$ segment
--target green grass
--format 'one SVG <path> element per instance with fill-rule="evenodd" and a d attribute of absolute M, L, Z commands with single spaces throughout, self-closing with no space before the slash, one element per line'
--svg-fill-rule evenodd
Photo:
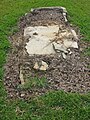
<path fill-rule="evenodd" d="M 5 101 L 4 106 L 3 104 L 0 108 L 2 107 L 1 113 L 0 117 L 2 118 L 0 120 L 90 120 L 90 95 L 87 94 L 87 96 L 83 95 L 75 94 L 66 93 L 61 91 L 58 91 L 56 92 L 53 91 L 41 97 L 38 97 L 30 101 L 19 100 L 11 101 Z"/>
<path fill-rule="evenodd" d="M 20 100 L 10 101 L 6 99 L 6 94 L 5 89 L 3 83 L 3 66 L 5 62 L 7 52 L 10 46 L 10 44 L 8 40 L 8 37 L 12 32 L 17 31 L 17 27 L 16 27 L 19 17 L 23 15 L 27 12 L 30 11 L 31 8 L 45 6 L 62 6 L 66 7 L 70 16 L 69 21 L 70 19 L 70 22 L 80 27 L 81 32 L 84 36 L 84 40 L 89 41 L 90 41 L 90 0 L 0 0 L 0 120 L 90 120 L 90 96 L 89 94 L 83 95 L 73 94 L 69 94 L 62 92 L 55 92 L 49 93 L 46 95 L 31 101 L 25 102 L 27 101 Z M 88 54 L 90 53 L 90 49 L 88 49 Z M 17 112 L 16 110 L 17 107 Z"/>
<path fill-rule="evenodd" d="M 90 48 L 87 48 L 85 51 L 84 55 L 86 56 L 90 56 Z"/>
<path fill-rule="evenodd" d="M 19 84 L 18 89 L 26 89 L 24 90 L 29 89 L 40 88 L 47 87 L 48 86 L 47 79 L 43 77 L 41 78 L 33 77 L 35 78 L 28 77 L 24 85 L 20 85 Z"/>

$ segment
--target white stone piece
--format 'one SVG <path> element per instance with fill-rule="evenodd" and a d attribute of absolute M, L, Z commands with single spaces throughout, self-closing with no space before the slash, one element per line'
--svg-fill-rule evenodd
<path fill-rule="evenodd" d="M 46 62 L 42 61 L 41 60 L 41 64 L 40 66 L 38 62 L 36 62 L 33 68 L 37 70 L 39 70 L 46 71 L 48 68 L 48 64 Z"/>
<path fill-rule="evenodd" d="M 72 51 L 70 51 L 69 54 L 70 56 L 72 53 Z"/>
<path fill-rule="evenodd" d="M 67 11 L 65 7 L 59 7 L 64 10 L 63 11 L 63 12 L 67 13 Z"/>
<path fill-rule="evenodd" d="M 21 97 L 24 97 L 26 95 L 23 93 L 22 92 Z"/>
<path fill-rule="evenodd" d="M 64 46 L 67 48 L 71 47 L 74 48 L 78 48 L 78 46 L 77 42 L 74 41 L 64 40 Z"/>
<path fill-rule="evenodd" d="M 78 46 L 77 42 L 73 42 L 71 46 L 73 48 L 77 48 L 78 50 Z"/>
<path fill-rule="evenodd" d="M 64 12 L 63 11 L 63 15 L 66 23 L 68 21 L 66 17 L 66 13 Z"/>
<path fill-rule="evenodd" d="M 74 41 L 64 40 L 64 46 L 67 48 L 71 47 L 71 46 L 73 42 Z"/>
<path fill-rule="evenodd" d="M 39 66 L 37 62 L 36 62 L 33 68 L 37 70 L 38 68 L 39 70 Z"/>
<path fill-rule="evenodd" d="M 31 8 L 31 12 L 35 11 L 33 10 L 35 9 Z"/>
<path fill-rule="evenodd" d="M 42 61 L 42 66 L 41 64 L 40 70 L 46 71 L 48 68 L 48 64 L 46 62 Z"/>
<path fill-rule="evenodd" d="M 65 53 L 62 53 L 63 58 L 66 59 L 67 55 L 66 57 Z"/>
<path fill-rule="evenodd" d="M 73 36 L 77 41 L 78 39 L 78 37 L 75 31 L 76 30 L 71 29 L 71 31 L 73 35 Z"/>
<path fill-rule="evenodd" d="M 65 30 L 61 31 L 58 33 L 59 27 L 58 25 L 53 25 L 51 26 L 41 26 L 29 27 L 25 28 L 24 32 L 24 36 L 29 38 L 29 42 L 26 43 L 26 47 L 27 51 L 30 56 L 35 54 L 39 55 L 54 54 L 57 52 L 60 52 L 61 51 L 65 53 L 68 53 L 67 49 L 71 47 L 74 48 L 78 48 L 78 46 L 77 42 L 73 41 L 72 38 L 73 37 L 75 37 L 76 39 L 77 36 L 75 31 L 73 29 L 72 32 L 66 28 Z M 38 69 L 37 67 L 39 66 L 34 66 Z M 55 40 L 57 41 L 52 41 Z"/>
<path fill-rule="evenodd" d="M 58 44 L 55 42 L 53 42 L 53 43 L 55 50 L 57 50 L 61 51 L 65 53 L 68 53 L 67 49 L 66 51 L 67 48 L 62 44 Z"/>
<path fill-rule="evenodd" d="M 46 27 L 48 26 L 43 26 L 29 27 L 25 28 L 24 32 L 24 36 L 27 37 L 27 36 L 31 36 L 29 39 L 29 41 L 26 45 L 27 53 L 28 51 L 29 55 L 38 54 L 55 54 L 55 52 L 53 48 L 52 44 L 50 44 L 51 40 L 55 39 L 56 35 L 55 37 L 55 34 L 58 33 L 59 27 L 58 25 L 52 25 L 54 26 L 50 26 Z M 36 32 L 36 36 L 35 34 Z"/>

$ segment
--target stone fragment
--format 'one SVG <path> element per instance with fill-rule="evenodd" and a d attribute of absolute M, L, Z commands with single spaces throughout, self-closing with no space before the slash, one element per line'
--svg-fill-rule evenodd
<path fill-rule="evenodd" d="M 62 53 L 62 56 L 65 60 L 66 58 L 66 57 L 65 53 Z"/>
<path fill-rule="evenodd" d="M 64 17 L 66 23 L 68 21 L 66 17 L 66 13 L 63 13 L 63 17 Z"/>
<path fill-rule="evenodd" d="M 24 79 L 22 71 L 22 68 L 20 66 L 20 77 L 19 75 L 21 83 L 23 86 L 25 82 Z"/>
<path fill-rule="evenodd" d="M 67 11 L 65 7 L 59 7 L 64 10 L 62 11 L 65 13 L 67 13 Z"/>
<path fill-rule="evenodd" d="M 64 40 L 64 46 L 67 48 L 71 47 L 74 48 L 78 48 L 78 46 L 77 42 L 74 41 Z"/>
<path fill-rule="evenodd" d="M 48 64 L 46 62 L 42 61 L 42 66 L 41 64 L 40 70 L 46 71 L 48 68 Z"/>
<path fill-rule="evenodd" d="M 68 53 L 68 51 L 67 51 L 65 46 L 62 44 L 58 44 L 55 42 L 53 42 L 53 45 L 56 52 L 59 51 L 66 53 Z"/>
<path fill-rule="evenodd" d="M 70 51 L 69 54 L 70 56 L 72 53 L 72 51 Z"/>
<path fill-rule="evenodd" d="M 37 62 L 36 62 L 33 68 L 37 70 L 39 69 L 39 66 Z"/>
<path fill-rule="evenodd" d="M 78 48 L 78 46 L 77 42 L 73 42 L 71 46 L 73 48 Z"/>
<path fill-rule="evenodd" d="M 21 93 L 21 97 L 24 97 L 26 95 L 23 93 Z"/>
<path fill-rule="evenodd" d="M 36 62 L 36 64 L 35 62 L 34 69 L 39 70 L 46 71 L 48 68 L 48 64 L 46 62 L 42 61 L 40 62 L 42 63 L 38 62 L 40 63 Z M 40 64 L 42 65 L 39 65 Z"/>
<path fill-rule="evenodd" d="M 27 36 L 32 36 L 29 38 L 29 42 L 27 44 L 26 42 L 26 46 L 27 52 L 30 54 L 28 55 L 39 54 L 55 54 L 55 50 L 54 52 L 52 44 L 50 44 L 51 40 L 55 39 L 56 35 L 55 37 L 55 33 L 58 33 L 59 27 L 58 25 L 55 25 L 51 26 L 47 26 L 49 27 L 45 26 L 41 26 L 29 27 L 25 28 L 24 33 L 25 38 Z M 37 33 L 37 35 L 34 34 Z"/>
<path fill-rule="evenodd" d="M 73 36 L 77 41 L 78 39 L 77 35 L 75 31 L 75 30 L 71 29 L 71 31 L 73 35 Z"/>
<path fill-rule="evenodd" d="M 66 48 L 72 47 L 71 46 L 73 42 L 73 41 L 68 40 L 64 40 L 63 43 Z"/>

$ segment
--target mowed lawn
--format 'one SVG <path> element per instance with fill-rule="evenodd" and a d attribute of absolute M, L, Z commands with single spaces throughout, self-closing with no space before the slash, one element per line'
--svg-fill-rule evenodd
<path fill-rule="evenodd" d="M 3 73 L 4 75 L 3 66 L 4 65 L 6 58 L 6 53 L 7 55 L 9 48 L 10 50 L 10 44 L 8 40 L 8 36 L 12 33 L 17 31 L 17 23 L 20 17 L 21 16 L 30 11 L 31 8 L 39 7 L 54 6 L 61 6 L 66 7 L 69 14 L 69 21 L 80 28 L 81 33 L 84 35 L 84 40 L 86 41 L 90 41 L 90 0 L 0 0 L 0 120 L 90 120 L 90 93 L 83 95 L 81 95 L 73 93 L 66 93 L 62 91 L 55 92 L 55 91 L 52 92 L 45 95 L 44 96 L 35 98 L 31 100 L 26 101 L 22 100 L 8 100 L 7 97 L 3 82 Z M 89 48 L 87 52 L 89 56 L 90 54 L 90 50 Z"/>

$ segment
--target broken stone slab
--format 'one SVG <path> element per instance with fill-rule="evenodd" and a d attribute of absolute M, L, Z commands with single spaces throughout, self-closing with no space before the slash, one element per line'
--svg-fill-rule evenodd
<path fill-rule="evenodd" d="M 65 53 L 68 53 L 67 49 L 71 47 L 72 48 L 78 48 L 78 46 L 77 42 L 73 41 L 65 40 L 64 39 L 63 44 L 59 44 L 55 42 L 53 42 L 53 44 L 55 51 L 61 51 Z"/>
<path fill-rule="evenodd" d="M 50 41 L 48 41 L 48 39 L 43 39 L 44 37 L 40 37 L 40 39 L 37 38 L 29 39 L 30 40 L 29 43 L 26 44 L 27 45 L 26 48 L 28 53 L 29 53 L 29 55 L 34 55 L 34 54 L 37 54 L 37 55 L 43 55 L 43 54 L 55 54 L 55 52 L 54 49 L 53 49 L 52 44 L 49 44 L 50 43 Z M 47 44 L 49 44 L 48 47 Z M 47 47 L 46 46 L 47 46 Z"/>
<path fill-rule="evenodd" d="M 73 48 L 74 48 L 78 49 L 78 45 L 77 42 L 73 42 L 71 46 Z"/>
<path fill-rule="evenodd" d="M 71 31 L 75 40 L 78 40 L 78 37 L 75 31 L 76 30 L 71 29 Z"/>
<path fill-rule="evenodd" d="M 48 68 L 48 64 L 46 62 L 42 61 L 42 66 L 41 64 L 40 70 L 46 71 Z"/>
<path fill-rule="evenodd" d="M 58 33 L 59 27 L 58 25 L 54 25 L 50 26 L 49 25 L 47 26 L 35 26 L 33 27 L 29 26 L 31 27 L 26 27 L 24 30 L 24 35 L 25 37 L 28 36 L 34 37 L 32 36 L 37 37 L 40 36 L 38 37 L 42 36 L 46 37 L 51 38 L 51 39 L 55 37 L 55 33 Z"/>
<path fill-rule="evenodd" d="M 62 56 L 65 60 L 66 58 L 67 57 L 65 53 L 62 53 Z"/>
<path fill-rule="evenodd" d="M 48 68 L 48 64 L 46 62 L 42 61 L 40 62 L 36 62 L 33 68 L 37 70 L 46 71 Z"/>
<path fill-rule="evenodd" d="M 64 45 L 66 48 L 70 48 L 70 47 L 74 48 L 78 48 L 78 46 L 77 42 L 68 40 L 64 40 Z"/>
<path fill-rule="evenodd" d="M 66 17 L 66 12 L 63 12 L 63 14 L 65 22 L 69 22 L 68 21 Z"/>
<path fill-rule="evenodd" d="M 25 28 L 24 33 L 25 38 L 26 36 L 30 36 L 29 41 L 30 42 L 26 43 L 26 47 L 27 51 L 30 55 L 35 54 L 55 54 L 55 50 L 54 52 L 52 44 L 50 44 L 50 40 L 56 39 L 54 38 L 56 37 L 55 34 L 58 33 L 59 27 L 58 25 L 54 25 L 52 26 L 41 26 L 29 27 Z"/>
<path fill-rule="evenodd" d="M 37 54 L 55 54 L 55 50 L 58 51 L 62 51 L 66 53 L 67 53 L 67 50 L 66 49 L 70 47 L 74 48 L 78 48 L 78 46 L 77 42 L 76 42 L 72 40 L 69 40 L 71 35 L 71 39 L 72 37 L 71 33 L 67 30 L 63 32 L 61 31 L 60 35 L 57 38 L 56 36 L 56 34 L 58 34 L 59 27 L 58 25 L 55 25 L 51 26 L 41 26 L 29 27 L 25 28 L 24 33 L 24 35 L 25 37 L 30 36 L 29 41 L 30 42 L 26 43 L 26 47 L 27 51 L 30 55 Z M 53 39 L 58 39 L 56 38 L 60 39 L 63 39 L 58 41 L 57 40 L 57 44 L 56 42 L 52 42 L 51 44 L 51 41 L 55 40 Z M 55 49 L 53 49 L 53 44 L 54 46 Z M 63 43 L 60 42 L 62 41 Z"/>
<path fill-rule="evenodd" d="M 62 44 L 58 44 L 55 42 L 53 42 L 53 46 L 56 52 L 61 52 L 59 51 L 66 53 L 68 53 L 68 51 L 67 51 L 65 46 Z"/>
<path fill-rule="evenodd" d="M 68 53 L 72 54 L 71 51 L 68 51 L 68 48 L 78 48 L 78 44 L 75 40 L 74 42 L 73 39 L 76 40 L 78 39 L 78 37 L 75 31 L 69 26 L 66 25 L 66 23 L 64 28 L 62 23 L 57 24 L 59 23 L 55 22 L 55 24 L 48 24 L 45 26 L 46 25 L 36 26 L 29 26 L 24 29 L 24 37 L 28 38 L 28 42 L 27 42 L 25 47 L 27 51 L 27 52 L 30 56 L 32 55 L 36 55 L 34 54 L 38 55 L 55 54 L 59 52 L 63 52 L 63 57 L 63 58 L 67 58 L 66 57 L 64 54 L 65 53 L 70 54 Z M 67 22 L 67 12 L 66 8 L 62 7 L 45 7 L 43 8 L 36 8 L 30 11 L 35 12 L 39 13 L 36 11 L 38 11 L 42 13 L 41 11 L 46 11 L 44 10 L 49 11 L 49 15 L 51 10 L 55 10 L 57 14 L 57 10 L 59 15 L 59 11 L 61 16 L 62 13 L 64 19 L 65 17 Z M 35 68 L 39 69 L 38 68 L 38 64 L 36 64 Z M 41 69 L 43 68 L 42 66 Z M 64 22 L 65 24 L 65 21 Z"/>

